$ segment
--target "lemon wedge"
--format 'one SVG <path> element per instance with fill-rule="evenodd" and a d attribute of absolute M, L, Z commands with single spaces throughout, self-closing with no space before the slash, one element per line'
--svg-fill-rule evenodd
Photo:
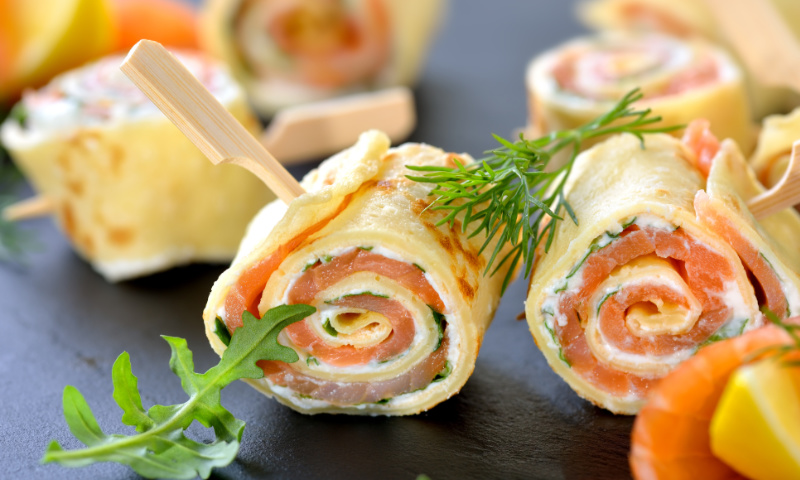
<path fill-rule="evenodd" d="M 800 478 L 800 368 L 787 366 L 775 359 L 768 359 L 739 368 L 730 378 L 716 409 L 710 427 L 711 449 L 716 456 L 745 476 L 755 479 L 769 479 Z"/>
<path fill-rule="evenodd" d="M 4 16 L 11 29 L 5 33 L 13 47 L 7 73 L 14 80 L 8 84 L 13 88 L 36 87 L 44 83 L 56 74 L 108 53 L 112 50 L 116 33 L 108 0 L 45 0 L 4 2 L 0 0 L 0 15 Z M 14 91 L 0 92 L 0 98 L 11 95 Z"/>

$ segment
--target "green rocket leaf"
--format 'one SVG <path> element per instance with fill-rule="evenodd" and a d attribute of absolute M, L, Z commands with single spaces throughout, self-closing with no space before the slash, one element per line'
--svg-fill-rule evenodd
<path fill-rule="evenodd" d="M 315 311 L 315 307 L 300 304 L 279 306 L 268 311 L 260 320 L 248 312 L 242 315 L 243 326 L 234 331 L 228 348 L 217 365 L 202 374 L 195 373 L 192 353 L 183 338 L 163 336 L 171 348 L 170 368 L 180 378 L 182 387 L 189 397 L 186 403 L 174 405 L 155 405 L 145 412 L 138 388 L 138 379 L 133 375 L 128 353 L 123 351 L 112 366 L 113 396 L 123 412 L 122 423 L 136 428 L 137 434 L 130 436 L 104 433 L 82 394 L 73 386 L 65 387 L 63 395 L 64 416 L 72 434 L 88 448 L 64 451 L 56 441 L 51 442 L 42 459 L 43 463 L 58 463 L 64 466 L 77 467 L 108 461 L 129 465 L 139 474 L 148 478 L 190 479 L 199 476 L 207 479 L 213 468 L 228 465 L 237 454 L 245 423 L 235 417 L 220 404 L 220 390 L 239 378 L 263 378 L 263 370 L 255 364 L 260 360 L 275 360 L 291 363 L 300 359 L 293 349 L 278 344 L 277 337 L 283 328 L 306 317 Z M 198 442 L 185 436 L 184 432 L 194 421 L 214 429 L 216 440 L 208 444 Z"/>

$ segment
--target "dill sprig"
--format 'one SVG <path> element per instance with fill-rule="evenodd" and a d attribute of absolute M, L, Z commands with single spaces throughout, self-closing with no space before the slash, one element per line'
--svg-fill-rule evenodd
<path fill-rule="evenodd" d="M 769 355 L 780 360 L 784 357 L 790 354 L 800 352 L 800 325 L 793 324 L 789 324 L 783 321 L 773 312 L 766 307 L 762 307 L 761 311 L 769 321 L 782 329 L 789 335 L 792 340 L 790 344 L 768 346 L 755 352 L 745 361 L 751 361 L 757 358 L 763 357 L 765 355 Z M 795 358 L 788 360 L 783 360 L 784 365 L 792 367 L 800 367 L 800 359 Z"/>
<path fill-rule="evenodd" d="M 493 273 L 509 261 L 510 267 L 503 283 L 503 291 L 508 286 L 520 261 L 524 262 L 525 277 L 530 275 L 536 250 L 543 241 L 546 252 L 552 244 L 557 221 L 562 219 L 562 209 L 577 225 L 578 219 L 564 196 L 564 186 L 584 141 L 617 133 L 630 133 L 638 137 L 644 147 L 644 134 L 670 132 L 683 128 L 683 126 L 655 127 L 662 117 L 651 115 L 651 109 L 637 109 L 632 105 L 644 96 L 637 88 L 624 96 L 609 112 L 578 128 L 553 132 L 534 140 L 526 140 L 522 135 L 514 143 L 494 134 L 501 147 L 485 152 L 488 156 L 468 165 L 455 160 L 455 167 L 407 166 L 412 171 L 425 172 L 425 176 L 406 176 L 412 181 L 436 184 L 430 194 L 437 197 L 428 208 L 446 211 L 447 215 L 437 223 L 454 225 L 457 220 L 462 221 L 462 232 L 474 225 L 470 238 L 484 231 L 486 238 L 481 248 L 481 252 L 497 240 L 484 274 Z M 570 157 L 563 166 L 547 171 L 549 163 L 557 153 L 568 149 Z M 512 246 L 508 252 L 502 253 L 506 245 Z"/>

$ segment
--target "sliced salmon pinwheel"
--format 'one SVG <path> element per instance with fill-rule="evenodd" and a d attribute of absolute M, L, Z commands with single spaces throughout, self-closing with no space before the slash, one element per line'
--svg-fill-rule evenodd
<path fill-rule="evenodd" d="M 643 146 L 635 136 L 616 136 L 580 154 L 566 188 L 566 196 L 579 222 L 559 221 L 551 249 L 540 257 L 533 276 L 525 311 L 533 337 L 554 370 L 581 396 L 616 413 L 633 414 L 639 410 L 658 380 L 705 345 L 758 327 L 763 323 L 758 297 L 746 269 L 736 250 L 719 234 L 698 218 L 695 197 L 707 184 L 695 162 L 707 146 L 702 142 L 689 146 L 671 136 L 663 135 L 646 136 Z M 783 294 L 779 287 L 772 305 L 782 305 Z M 710 193 L 715 200 L 719 192 Z"/>
<path fill-rule="evenodd" d="M 0 137 L 14 160 L 41 196 L 49 201 L 54 218 L 80 255 L 109 281 L 125 280 L 193 261 L 227 262 L 233 258 L 248 222 L 256 212 L 275 197 L 258 179 L 237 166 L 215 167 L 118 69 L 124 58 L 116 54 L 58 76 L 42 89 L 26 92 L 2 126 Z M 180 59 L 238 120 L 255 133 L 259 128 L 241 90 L 222 66 L 200 55 L 188 53 L 179 54 Z"/>
<path fill-rule="evenodd" d="M 218 354 L 225 350 L 225 333 L 241 326 L 244 311 L 259 315 L 276 305 L 302 303 L 315 306 L 318 312 L 283 331 L 278 341 L 296 350 L 301 360 L 295 363 L 263 362 L 264 379 L 250 382 L 255 388 L 300 412 L 402 415 L 426 410 L 458 392 L 472 372 L 482 338 L 498 304 L 505 270 L 493 276 L 483 276 L 489 258 L 480 252 L 483 236 L 469 238 L 459 226 L 435 226 L 442 213 L 428 209 L 430 185 L 408 181 L 406 165 L 454 166 L 454 156 L 428 145 L 408 144 L 390 150 L 388 137 L 378 131 L 363 133 L 357 144 L 324 162 L 301 182 L 306 192 L 287 207 L 280 203 L 269 204 L 253 221 L 236 260 L 215 284 L 204 312 L 207 335 Z"/>
<path fill-rule="evenodd" d="M 211 0 L 202 15 L 201 41 L 207 50 L 228 62 L 260 112 L 267 116 L 284 107 L 375 87 L 412 84 L 415 80 L 431 36 L 441 14 L 444 1 L 438 0 Z"/>
<path fill-rule="evenodd" d="M 559 46 L 535 58 L 528 67 L 526 80 L 530 106 L 530 122 L 538 134 L 575 127 L 587 123 L 607 111 L 629 91 L 639 87 L 644 96 L 640 106 L 650 108 L 663 118 L 663 125 L 687 124 L 695 118 L 706 118 L 710 122 L 712 132 L 720 138 L 734 138 L 746 153 L 752 149 L 755 136 L 741 71 L 728 55 L 719 48 L 701 39 L 686 40 L 653 33 L 608 33 L 576 39 Z"/>

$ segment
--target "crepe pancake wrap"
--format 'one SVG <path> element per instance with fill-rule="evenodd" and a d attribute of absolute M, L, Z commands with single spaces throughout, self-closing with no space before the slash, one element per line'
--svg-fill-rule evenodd
<path fill-rule="evenodd" d="M 788 166 L 794 141 L 800 140 L 800 107 L 786 115 L 773 115 L 764 119 L 761 131 L 759 134 L 757 147 L 750 160 L 752 167 L 761 183 L 769 188 L 778 183 L 783 176 Z"/>
<path fill-rule="evenodd" d="M 733 138 L 746 151 L 751 150 L 754 140 L 754 132 L 741 72 L 729 56 L 720 49 L 703 40 L 688 41 L 657 34 L 609 33 L 576 39 L 553 49 L 535 58 L 528 66 L 526 82 L 529 101 L 530 121 L 535 134 L 542 135 L 558 130 L 576 128 L 600 116 L 609 110 L 632 89 L 639 87 L 645 97 L 636 106 L 650 109 L 663 118 L 661 126 L 687 124 L 695 118 L 707 118 L 710 122 L 712 131 L 720 138 Z"/>
<path fill-rule="evenodd" d="M 79 254 L 109 281 L 125 280 L 193 261 L 228 262 L 233 258 L 248 222 L 259 209 L 275 198 L 261 182 L 245 170 L 235 166 L 214 166 L 118 69 L 124 57 L 112 56 L 52 79 L 50 84 L 37 91 L 28 91 L 3 126 L 0 134 L 13 159 L 38 192 L 52 201 L 54 218 Z M 259 126 L 247 106 L 242 92 L 222 67 L 199 56 L 186 53 L 178 57 L 230 111 L 242 123 L 255 132 Z"/>
<path fill-rule="evenodd" d="M 244 310 L 260 316 L 269 308 L 282 304 L 306 303 L 317 307 L 317 313 L 283 330 L 278 341 L 296 350 L 301 360 L 295 363 L 263 362 L 265 378 L 248 382 L 260 391 L 302 413 L 332 413 L 404 415 L 426 410 L 458 392 L 473 370 L 483 334 L 490 323 L 499 300 L 505 269 L 492 276 L 483 276 L 488 256 L 478 253 L 485 238 L 461 233 L 461 224 L 436 226 L 442 212 L 427 209 L 431 186 L 406 180 L 406 165 L 454 166 L 453 155 L 426 145 L 408 144 L 389 150 L 389 139 L 382 133 L 373 131 L 363 134 L 356 145 L 327 160 L 301 182 L 307 192 L 286 207 L 279 203 L 270 204 L 253 220 L 234 264 L 216 281 L 204 312 L 206 332 L 213 347 L 220 355 L 226 347 L 217 334 L 217 328 L 238 329 Z"/>
<path fill-rule="evenodd" d="M 578 225 L 567 219 L 558 224 L 551 249 L 538 258 L 526 303 L 526 315 L 533 337 L 554 370 L 581 396 L 615 413 L 634 414 L 640 409 L 657 380 L 705 345 L 756 328 L 764 322 L 759 306 L 767 306 L 783 318 L 797 307 L 797 280 L 775 242 L 765 238 L 769 234 L 752 219 L 738 193 L 753 194 L 733 173 L 743 159 L 732 141 L 725 141 L 714 158 L 708 183 L 695 165 L 699 153 L 678 140 L 664 134 L 645 136 L 644 149 L 636 137 L 628 135 L 615 136 L 579 155 L 566 187 L 566 198 L 577 216 Z"/>
<path fill-rule="evenodd" d="M 267 116 L 284 107 L 363 90 L 398 85 L 410 85 L 415 82 L 445 2 L 439 0 L 210 0 L 204 8 L 201 17 L 200 39 L 205 49 L 228 63 L 239 81 L 243 84 L 251 101 L 262 115 Z"/>
<path fill-rule="evenodd" d="M 704 0 L 584 0 L 578 11 L 579 17 L 587 26 L 604 31 L 649 31 L 662 32 L 669 35 L 689 39 L 701 37 L 721 45 L 728 45 L 727 38 L 714 14 L 706 5 Z M 767 87 L 762 84 L 749 72 L 745 72 L 746 82 L 751 98 L 751 105 L 757 117 L 789 109 L 800 103 L 800 96 L 786 88 Z M 771 3 L 786 24 L 800 41 L 800 3 L 796 0 L 759 0 Z M 740 30 L 742 36 L 753 34 L 744 26 Z M 735 53 L 736 48 L 728 48 Z M 746 66 L 746 62 L 739 62 Z"/>

